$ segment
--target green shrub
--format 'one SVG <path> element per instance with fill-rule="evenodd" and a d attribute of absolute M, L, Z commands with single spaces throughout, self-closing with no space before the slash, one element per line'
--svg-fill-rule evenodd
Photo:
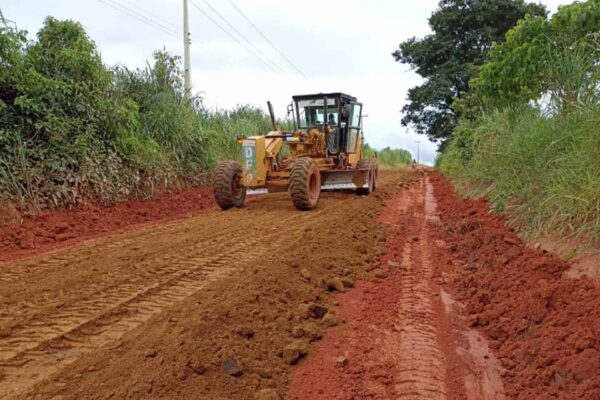
<path fill-rule="evenodd" d="M 600 136 L 597 129 L 600 119 L 600 37 L 597 30 L 600 19 L 600 0 L 589 0 L 562 7 L 549 21 L 539 18 L 527 18 L 508 33 L 506 42 L 493 48 L 488 63 L 482 67 L 480 77 L 473 81 L 474 93 L 457 104 L 469 111 L 469 119 L 464 118 L 454 132 L 452 140 L 436 163 L 466 194 L 487 194 L 494 209 L 507 212 L 511 222 L 526 234 L 537 235 L 551 232 L 561 235 L 577 235 L 595 242 L 600 241 Z"/>
<path fill-rule="evenodd" d="M 197 97 L 190 102 L 183 94 L 183 77 L 179 59 L 165 51 L 155 51 L 153 62 L 144 69 L 130 70 L 124 67 L 105 68 L 95 45 L 79 24 L 72 21 L 59 21 L 49 16 L 34 41 L 28 41 L 25 32 L 0 25 L 0 201 L 11 201 L 22 207 L 35 208 L 72 207 L 88 202 L 111 203 L 125 199 L 151 196 L 157 187 L 168 188 L 207 182 L 213 166 L 219 159 L 240 157 L 235 135 L 262 134 L 270 129 L 269 120 L 261 110 L 242 105 L 230 111 L 206 111 Z"/>

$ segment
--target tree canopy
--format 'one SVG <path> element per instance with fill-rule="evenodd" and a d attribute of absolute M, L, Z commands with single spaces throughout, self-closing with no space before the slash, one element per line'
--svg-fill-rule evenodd
<path fill-rule="evenodd" d="M 514 104 L 524 104 L 531 100 L 538 100 L 545 95 L 558 108 L 563 110 L 567 104 L 578 102 L 586 102 L 588 96 L 597 96 L 600 59 L 600 0 L 590 0 L 583 3 L 576 3 L 561 7 L 549 20 L 538 17 L 527 17 L 508 32 L 504 43 L 494 45 L 489 54 L 489 60 L 481 69 L 480 76 L 474 79 L 472 84 L 479 99 L 489 106 L 504 107 Z"/>
<path fill-rule="evenodd" d="M 411 126 L 419 133 L 424 134 L 434 140 L 450 138 L 459 116 L 452 106 L 455 99 L 460 98 L 470 91 L 469 81 L 478 74 L 478 69 L 486 60 L 486 55 L 494 43 L 503 42 L 506 32 L 527 15 L 545 19 L 547 14 L 545 7 L 540 4 L 527 3 L 522 0 L 441 0 L 438 9 L 429 19 L 432 34 L 420 39 L 414 37 L 402 43 L 393 55 L 396 61 L 409 65 L 426 80 L 422 85 L 411 88 L 408 93 L 408 102 L 402 109 L 403 114 L 402 125 Z"/>

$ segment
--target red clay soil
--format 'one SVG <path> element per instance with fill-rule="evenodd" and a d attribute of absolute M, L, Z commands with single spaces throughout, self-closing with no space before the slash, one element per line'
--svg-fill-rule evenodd
<path fill-rule="evenodd" d="M 455 296 L 465 304 L 473 326 L 484 332 L 504 368 L 503 379 L 508 399 L 579 399 L 600 400 L 600 293 L 597 282 L 586 279 L 570 279 L 563 276 L 570 266 L 552 254 L 527 248 L 506 224 L 502 215 L 490 213 L 485 199 L 466 201 L 458 198 L 452 187 L 442 175 L 435 173 L 431 177 L 444 231 L 439 232 L 440 239 L 446 242 L 446 248 L 438 250 L 436 255 L 441 266 L 451 278 Z"/>
<path fill-rule="evenodd" d="M 163 194 L 154 199 L 145 201 L 129 201 L 106 207 L 91 207 L 82 209 L 66 210 L 60 210 L 44 213 L 34 217 L 25 218 L 21 224 L 11 224 L 0 227 L 0 264 L 60 248 L 68 247 L 95 238 L 118 232 L 128 228 L 141 226 L 156 221 L 163 222 L 196 213 L 216 209 L 211 188 L 205 187 L 193 187 Z"/>
<path fill-rule="evenodd" d="M 372 275 L 357 281 L 354 289 L 339 295 L 336 313 L 342 324 L 328 332 L 308 358 L 292 371 L 291 381 L 286 400 L 423 399 L 434 400 L 449 399 L 486 398 L 479 395 L 469 397 L 465 394 L 463 368 L 454 351 L 454 334 L 445 314 L 430 252 L 431 225 L 427 214 L 427 202 L 424 198 L 425 184 L 425 180 L 399 192 L 388 203 L 380 219 L 387 227 L 385 254 L 372 265 Z"/>
<path fill-rule="evenodd" d="M 380 278 L 369 276 L 357 281 L 354 289 L 338 295 L 339 304 L 336 311 L 340 325 L 330 330 L 306 360 L 293 370 L 286 400 L 338 400 L 407 398 L 440 399 L 600 400 L 600 293 L 596 280 L 566 278 L 570 265 L 546 251 L 529 249 L 506 224 L 503 215 L 491 213 L 485 199 L 471 201 L 460 199 L 441 173 L 429 173 L 440 222 L 436 226 L 423 221 L 434 219 L 425 207 L 415 207 L 419 194 L 414 187 L 390 200 L 380 220 L 388 226 L 386 254 L 374 264 L 382 267 L 387 276 Z M 478 355 L 482 365 L 493 359 L 491 370 L 466 363 L 461 342 L 473 329 L 482 334 L 490 344 Z M 438 298 L 440 285 L 465 307 L 460 307 L 462 326 L 452 328 Z M 473 393 L 473 378 L 479 387 L 479 393 Z M 495 376 L 490 383 L 490 370 Z"/>

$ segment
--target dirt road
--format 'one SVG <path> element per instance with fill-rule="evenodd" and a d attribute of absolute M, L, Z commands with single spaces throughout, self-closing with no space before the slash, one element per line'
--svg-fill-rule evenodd
<path fill-rule="evenodd" d="M 275 358 L 289 335 L 288 305 L 308 300 L 319 301 L 316 288 L 306 288 L 294 277 L 301 268 L 309 268 L 314 277 L 321 274 L 325 280 L 344 269 L 363 266 L 378 250 L 369 243 L 382 237 L 381 229 L 374 226 L 374 211 L 364 211 L 381 205 L 383 201 L 380 197 L 365 198 L 345 193 L 325 193 L 318 210 L 310 213 L 297 213 L 286 195 L 274 195 L 249 204 L 245 209 L 204 214 L 180 221 L 115 235 L 81 247 L 2 266 L 0 273 L 2 310 L 0 317 L 0 398 L 64 396 L 74 398 L 104 398 L 113 392 L 118 396 L 145 398 L 156 391 L 156 396 L 171 396 L 176 387 L 164 387 L 153 380 L 164 380 L 178 375 L 205 368 L 204 378 L 212 373 L 211 364 L 217 365 L 216 375 L 226 355 L 249 340 L 235 333 L 236 329 L 263 319 L 275 325 L 255 328 L 253 343 L 257 341 L 260 328 L 279 330 L 280 348 L 273 348 Z M 188 352 L 181 338 L 186 330 L 194 330 L 207 347 L 204 354 L 199 346 Z M 264 376 L 284 373 L 270 366 L 275 362 L 267 357 Z M 213 382 L 195 382 L 209 390 L 219 384 L 219 378 Z M 299 291 L 289 301 L 285 292 L 292 289 Z M 231 322 L 227 317 L 240 312 L 248 312 Z M 357 250 L 354 242 L 368 238 Z M 250 349 L 249 359 L 262 348 Z M 231 390 L 224 387 L 222 397 L 229 396 Z M 242 385 L 239 392 L 255 390 Z M 277 338 L 265 335 L 266 340 L 277 342 Z M 134 359 L 123 360 L 123 351 Z M 388 185 L 401 178 L 390 177 Z M 222 379 L 237 380 L 227 374 Z M 205 363 L 201 366 L 189 367 L 194 363 Z M 163 357 L 170 357 L 167 366 Z"/>
<path fill-rule="evenodd" d="M 324 399 L 429 399 L 434 400 L 459 399 L 504 400 L 504 391 L 498 362 L 488 348 L 485 339 L 460 321 L 453 299 L 440 287 L 441 277 L 434 267 L 433 247 L 444 247 L 444 243 L 431 235 L 440 228 L 432 186 L 428 178 L 423 177 L 418 184 L 396 194 L 378 219 L 388 227 L 388 238 L 385 255 L 379 260 L 376 277 L 359 282 L 355 290 L 341 295 L 338 316 L 348 322 L 333 331 L 318 345 L 314 356 L 294 371 L 293 383 L 287 397 L 294 400 Z"/>
<path fill-rule="evenodd" d="M 501 217 L 488 217 L 484 208 L 454 198 L 442 177 L 404 171 L 383 173 L 379 192 L 364 198 L 350 193 L 324 193 L 318 209 L 307 213 L 296 212 L 286 194 L 270 195 L 228 212 L 212 211 L 184 219 L 120 233 L 72 248 L 0 266 L 0 399 L 255 399 L 365 399 L 405 399 L 599 398 L 599 380 L 586 371 L 600 368 L 598 314 L 600 299 L 593 281 L 563 279 L 560 273 L 569 267 L 547 255 L 534 274 L 522 260 L 540 261 L 540 255 L 529 250 L 501 223 Z M 522 308 L 514 311 L 492 307 L 507 303 L 512 295 L 504 275 L 521 282 Z M 557 300 L 577 319 L 559 327 Z M 541 278 L 545 287 L 543 306 L 535 296 Z M 519 262 L 519 276 L 510 275 L 511 261 Z M 558 353 L 552 349 L 561 339 L 568 344 Z M 557 295 L 567 290 L 577 293 L 572 299 Z M 520 351 L 534 345 L 538 355 Z M 523 318 L 531 322 L 524 329 Z"/>

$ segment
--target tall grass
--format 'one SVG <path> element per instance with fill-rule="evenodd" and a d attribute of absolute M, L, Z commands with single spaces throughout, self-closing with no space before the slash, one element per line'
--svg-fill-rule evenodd
<path fill-rule="evenodd" d="M 472 196 L 486 194 L 494 210 L 507 212 L 512 223 L 525 234 L 532 235 L 551 233 L 562 235 L 578 235 L 596 242 L 600 240 L 600 136 L 597 129 L 600 123 L 600 104 L 582 107 L 567 115 L 544 116 L 537 109 L 530 107 L 508 111 L 498 111 L 484 117 L 476 124 L 463 125 L 446 151 L 439 159 L 438 166 L 455 182 L 463 193 Z"/>
<path fill-rule="evenodd" d="M 555 31 L 558 38 L 549 43 L 550 52 L 540 54 L 545 58 L 516 61 L 542 65 L 544 73 L 530 77 L 543 89 L 538 101 L 527 104 L 515 100 L 499 108 L 482 108 L 475 118 L 463 119 L 455 131 L 451 142 L 437 161 L 437 166 L 449 176 L 463 193 L 472 196 L 486 194 L 495 210 L 506 212 L 511 223 L 526 235 L 535 236 L 548 234 L 562 236 L 577 236 L 590 242 L 600 242 L 600 95 L 600 34 L 583 32 L 577 40 L 565 43 L 564 29 Z M 591 2 L 564 7 L 558 16 L 585 6 L 593 6 Z M 495 65 L 502 67 L 505 60 Z M 580 28 L 575 22 L 572 28 Z M 535 42 L 524 45 L 535 46 Z M 584 12 L 582 18 L 588 18 Z"/>

